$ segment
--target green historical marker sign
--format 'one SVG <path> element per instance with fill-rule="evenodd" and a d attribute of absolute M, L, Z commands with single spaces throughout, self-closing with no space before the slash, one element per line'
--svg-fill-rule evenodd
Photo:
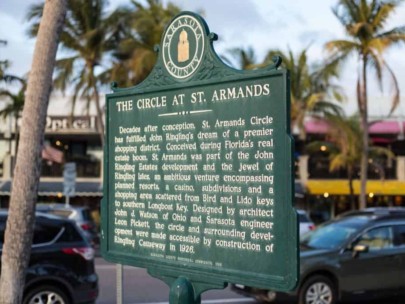
<path fill-rule="evenodd" d="M 150 273 L 171 282 L 180 277 L 184 277 L 195 286 L 197 292 L 214 287 L 222 287 L 228 282 L 278 290 L 294 289 L 298 277 L 297 218 L 293 205 L 294 190 L 293 157 L 293 142 L 290 134 L 289 103 L 289 77 L 287 71 L 278 68 L 280 61 L 275 59 L 273 65 L 259 70 L 242 72 L 228 67 L 217 56 L 212 45 L 217 35 L 210 33 L 202 17 L 186 11 L 173 19 L 162 37 L 157 64 L 147 79 L 135 88 L 123 89 L 114 87 L 106 102 L 107 118 L 104 177 L 104 196 L 102 206 L 102 254 L 106 259 L 114 262 L 148 268 Z"/>

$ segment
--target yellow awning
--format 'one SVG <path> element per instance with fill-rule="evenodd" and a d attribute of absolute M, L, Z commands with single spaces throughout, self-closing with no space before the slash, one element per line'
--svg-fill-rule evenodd
<path fill-rule="evenodd" d="M 347 195 L 350 193 L 349 188 L 349 184 L 348 180 L 308 180 L 306 186 L 310 194 L 318 195 L 322 195 L 326 193 L 330 195 Z M 379 180 L 368 180 L 366 190 L 367 194 L 372 193 L 375 195 L 405 195 L 405 181 L 391 180 L 387 180 L 383 181 Z M 358 195 L 360 192 L 360 181 L 358 180 L 353 181 L 354 193 Z"/>

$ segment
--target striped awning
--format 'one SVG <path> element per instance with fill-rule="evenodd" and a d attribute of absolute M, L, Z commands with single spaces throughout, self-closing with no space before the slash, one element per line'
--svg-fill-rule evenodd
<path fill-rule="evenodd" d="M 75 189 L 76 196 L 103 196 L 103 187 L 102 183 L 98 182 L 85 182 L 81 181 L 76 183 L 76 191 Z M 39 186 L 38 196 L 57 196 L 63 193 L 63 182 L 48 182 L 41 181 Z M 0 181 L 0 196 L 9 196 L 11 192 L 11 181 L 7 181 L 3 182 Z M 305 187 L 299 181 L 295 181 L 295 197 L 303 197 L 306 191 Z"/>
<path fill-rule="evenodd" d="M 102 190 L 103 186 L 101 182 L 94 182 L 78 181 L 76 183 L 75 196 L 97 196 L 101 197 L 103 194 Z M 38 196 L 57 196 L 63 194 L 63 188 L 64 190 L 63 182 L 40 181 L 39 186 L 38 192 Z M 11 192 L 11 180 L 0 182 L 0 195 L 5 196 L 9 196 Z"/>
<path fill-rule="evenodd" d="M 322 195 L 326 193 L 330 195 L 347 195 L 350 193 L 348 180 L 308 180 L 306 185 L 309 193 L 315 195 Z M 405 181 L 391 180 L 368 180 L 367 183 L 366 190 L 367 194 L 373 193 L 375 195 L 405 195 Z M 353 181 L 354 192 L 357 196 L 360 192 L 360 181 L 358 180 Z"/>
<path fill-rule="evenodd" d="M 381 120 L 369 122 L 369 133 L 371 137 L 379 135 L 404 135 L 405 131 L 405 122 L 403 118 L 402 119 L 392 120 Z M 312 119 L 305 122 L 305 130 L 307 134 L 324 134 L 328 132 L 329 126 L 326 121 Z"/>

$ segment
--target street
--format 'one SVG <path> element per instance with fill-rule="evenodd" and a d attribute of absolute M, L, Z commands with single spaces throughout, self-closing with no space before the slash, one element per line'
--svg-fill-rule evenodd
<path fill-rule="evenodd" d="M 163 304 L 168 303 L 169 295 L 169 288 L 164 282 L 150 276 L 145 269 L 137 268 L 128 266 L 124 266 L 123 293 L 123 303 L 128 304 Z M 96 260 L 96 270 L 99 276 L 99 285 L 100 291 L 97 304 L 116 304 L 116 265 L 107 262 L 99 256 Z M 222 290 L 213 290 L 202 293 L 202 303 L 211 304 L 221 304 L 230 303 L 234 304 L 251 303 L 257 303 L 252 299 L 247 298 L 238 295 L 228 289 Z"/>
<path fill-rule="evenodd" d="M 145 269 L 127 266 L 124 266 L 123 295 L 123 304 L 168 304 L 169 294 L 169 287 L 163 282 L 149 275 Z M 105 261 L 102 257 L 97 257 L 95 262 L 96 266 L 96 270 L 99 276 L 99 286 L 100 290 L 97 304 L 113 304 L 117 303 L 116 296 L 116 265 Z M 254 300 L 246 297 L 241 296 L 231 291 L 229 287 L 223 290 L 213 290 L 202 293 L 202 304 L 232 304 L 259 303 Z M 366 304 L 403 304 L 403 299 L 381 299 L 374 302 L 360 302 Z"/>

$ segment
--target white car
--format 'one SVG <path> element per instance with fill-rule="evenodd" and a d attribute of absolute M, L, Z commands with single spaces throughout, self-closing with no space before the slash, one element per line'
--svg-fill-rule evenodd
<path fill-rule="evenodd" d="M 312 230 L 315 229 L 315 225 L 314 224 L 306 212 L 307 211 L 305 211 L 301 209 L 297 209 L 297 211 L 299 219 L 299 230 L 300 236 L 307 232 Z"/>

